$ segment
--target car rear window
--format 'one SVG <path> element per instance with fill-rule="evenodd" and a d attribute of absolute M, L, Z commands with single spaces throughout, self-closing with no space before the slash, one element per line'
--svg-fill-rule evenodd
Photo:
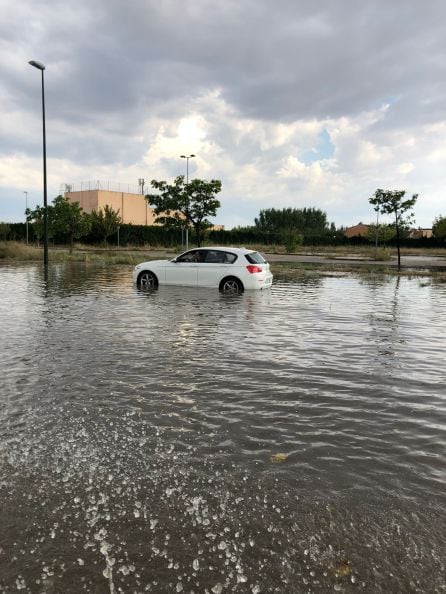
<path fill-rule="evenodd" d="M 252 253 L 245 254 L 245 258 L 247 259 L 249 263 L 254 264 L 265 264 L 266 260 L 262 257 L 260 253 L 256 252 L 250 252 Z"/>

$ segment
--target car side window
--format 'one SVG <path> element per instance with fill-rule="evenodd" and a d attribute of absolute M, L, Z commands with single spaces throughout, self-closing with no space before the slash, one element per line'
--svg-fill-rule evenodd
<path fill-rule="evenodd" d="M 206 255 L 204 262 L 207 263 L 222 263 L 223 261 L 223 256 L 222 252 L 214 250 L 207 250 Z"/>
<path fill-rule="evenodd" d="M 195 262 L 196 260 L 196 256 L 197 250 L 193 250 L 183 254 L 176 259 L 176 262 L 181 263 L 186 263 Z"/>
<path fill-rule="evenodd" d="M 224 252 L 224 256 L 223 263 L 233 264 L 236 261 L 237 257 L 235 254 L 228 252 Z"/>

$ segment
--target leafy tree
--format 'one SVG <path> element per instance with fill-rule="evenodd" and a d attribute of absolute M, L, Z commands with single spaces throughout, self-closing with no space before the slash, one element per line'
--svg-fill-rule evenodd
<path fill-rule="evenodd" d="M 446 238 L 446 216 L 437 216 L 433 223 L 432 230 L 433 235 L 438 239 L 443 240 L 445 240 Z"/>
<path fill-rule="evenodd" d="M 418 195 L 414 194 L 412 198 L 404 200 L 406 190 L 385 191 L 381 189 L 377 189 L 373 197 L 369 198 L 369 203 L 374 205 L 376 211 L 382 214 L 392 214 L 395 218 L 394 226 L 396 235 L 398 258 L 398 268 L 401 268 L 400 247 L 400 238 L 403 231 L 413 220 L 413 214 L 410 212 L 416 202 Z"/>
<path fill-rule="evenodd" d="M 89 216 L 83 211 L 78 202 L 72 202 L 60 195 L 53 200 L 52 222 L 53 230 L 55 237 L 63 241 L 68 241 L 71 254 L 73 248 L 74 240 L 87 235 L 91 226 L 91 221 Z"/>
<path fill-rule="evenodd" d="M 4 239 L 6 240 L 11 230 L 10 225 L 4 222 L 0 222 L 0 238 Z"/>
<path fill-rule="evenodd" d="M 325 234 L 328 229 L 328 223 L 326 213 L 319 209 L 313 208 L 305 208 L 301 209 L 289 208 L 279 209 L 271 208 L 269 209 L 261 210 L 258 218 L 255 218 L 255 226 L 260 230 L 275 233 L 289 232 L 292 231 L 308 236 L 321 235 Z"/>
<path fill-rule="evenodd" d="M 39 246 L 41 240 L 44 236 L 44 216 L 45 208 L 38 205 L 32 210 L 28 208 L 25 212 L 28 222 L 31 223 L 34 234 L 37 240 L 37 245 Z M 53 228 L 52 224 L 53 216 L 53 208 L 51 205 L 47 205 L 48 229 L 48 240 L 53 239 Z"/>
<path fill-rule="evenodd" d="M 108 237 L 116 233 L 121 222 L 121 219 L 119 215 L 119 210 L 115 211 L 111 206 L 105 205 L 103 209 L 93 210 L 90 215 L 92 233 L 102 239 L 103 243 L 107 241 Z"/>
<path fill-rule="evenodd" d="M 380 243 L 385 243 L 389 241 L 395 237 L 396 233 L 395 229 L 393 225 L 383 224 L 369 224 L 367 232 L 365 236 L 369 241 L 376 241 L 377 238 Z"/>
<path fill-rule="evenodd" d="M 155 221 L 168 227 L 181 227 L 185 225 L 191 225 L 195 232 L 197 245 L 200 247 L 204 231 L 212 225 L 207 217 L 216 215 L 217 210 L 220 206 L 220 201 L 215 197 L 223 188 L 220 180 L 209 180 L 193 179 L 186 185 L 184 175 L 176 176 L 172 186 L 164 181 L 151 180 L 151 186 L 160 193 L 146 195 L 146 199 L 153 208 L 157 217 Z"/>

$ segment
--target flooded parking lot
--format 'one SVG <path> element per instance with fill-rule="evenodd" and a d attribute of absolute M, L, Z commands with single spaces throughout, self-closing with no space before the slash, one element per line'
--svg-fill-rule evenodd
<path fill-rule="evenodd" d="M 445 492 L 446 392 L 445 371 L 446 285 L 427 278 L 410 279 L 386 276 L 313 276 L 294 282 L 277 279 L 270 291 L 224 296 L 212 290 L 167 287 L 145 293 L 132 286 L 130 269 L 64 264 L 51 266 L 47 283 L 37 265 L 0 267 L 1 364 L 0 408 L 0 591 L 49 592 L 261 593 L 340 592 L 445 592 Z"/>

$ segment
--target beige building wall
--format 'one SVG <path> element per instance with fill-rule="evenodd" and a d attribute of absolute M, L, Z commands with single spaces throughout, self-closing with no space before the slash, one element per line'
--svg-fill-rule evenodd
<path fill-rule="evenodd" d="M 143 195 L 134 193 L 95 189 L 90 190 L 70 191 L 64 193 L 64 197 L 72 202 L 78 202 L 83 211 L 89 214 L 94 210 L 103 209 L 107 205 L 115 211 L 119 211 L 122 224 L 147 225 L 156 225 L 155 220 L 156 216 L 153 209 L 149 206 Z M 218 230 L 224 230 L 224 225 L 214 225 L 211 229 Z"/>
<path fill-rule="evenodd" d="M 104 209 L 106 205 L 110 206 L 113 210 L 118 211 L 123 224 L 147 225 L 154 225 L 155 215 L 153 209 L 149 206 L 143 195 L 131 193 L 95 189 L 93 190 L 77 191 L 64 193 L 64 197 L 73 202 L 78 202 L 80 206 L 85 212 L 89 214 L 94 210 Z"/>

